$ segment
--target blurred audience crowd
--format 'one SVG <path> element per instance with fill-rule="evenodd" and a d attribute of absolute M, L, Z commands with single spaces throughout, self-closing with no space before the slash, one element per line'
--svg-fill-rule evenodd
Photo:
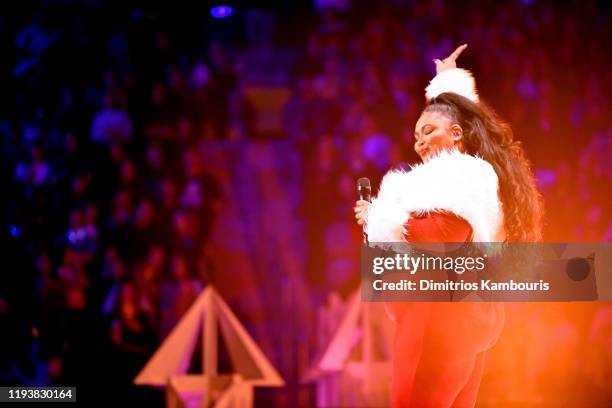
<path fill-rule="evenodd" d="M 126 385 L 213 274 L 205 251 L 214 217 L 222 199 L 217 181 L 206 172 L 200 154 L 207 144 L 261 138 L 253 124 L 256 112 L 243 91 L 247 73 L 239 60 L 241 43 L 215 42 L 202 28 L 191 32 L 184 27 L 198 27 L 198 15 L 167 15 L 154 7 L 106 6 L 94 2 L 70 9 L 49 7 L 43 11 L 0 19 L 1 38 L 13 65 L 1 68 L 6 98 L 0 105 L 2 196 L 0 226 L 6 259 L 0 286 L 0 322 L 3 333 L 0 350 L 0 383 L 65 384 L 98 363 L 118 375 L 108 380 Z M 611 147 L 609 54 L 602 49 L 603 39 L 610 38 L 610 12 L 599 2 L 517 1 L 483 4 L 434 2 L 366 2 L 353 9 L 347 1 L 318 2 L 307 16 L 308 29 L 298 35 L 279 23 L 269 45 L 259 37 L 256 46 L 273 54 L 275 39 L 287 34 L 298 57 L 288 67 L 290 96 L 281 112 L 284 135 L 301 152 L 304 178 L 302 213 L 307 226 L 311 281 L 336 287 L 356 276 L 354 265 L 357 236 L 351 213 L 356 178 L 369 175 L 375 186 L 387 169 L 415 163 L 413 128 L 424 102 L 423 88 L 435 72 L 432 60 L 446 55 L 462 42 L 470 44 L 458 63 L 474 71 L 482 98 L 510 122 L 525 147 L 546 200 L 548 241 L 609 241 L 612 235 L 608 188 L 612 180 Z M 605 332 L 612 324 L 602 311 L 594 327 Z M 606 347 L 592 327 L 593 347 Z M 273 24 L 268 9 L 264 21 Z"/>
<path fill-rule="evenodd" d="M 210 279 L 211 269 L 205 250 L 221 191 L 215 179 L 205 172 L 200 159 L 201 142 L 213 138 L 225 139 L 229 101 L 235 80 L 232 63 L 219 43 L 211 44 L 205 53 L 192 54 L 171 44 L 167 31 L 150 23 L 156 19 L 133 10 L 130 21 L 111 19 L 117 26 L 103 27 L 104 13 L 111 14 L 113 9 L 64 9 L 51 6 L 43 12 L 3 26 L 13 34 L 14 66 L 9 85 L 16 105 L 6 107 L 2 121 L 2 240 L 8 263 L 0 287 L 0 317 L 4 334 L 0 353 L 0 382 L 36 385 L 76 383 L 100 373 L 115 373 L 108 382 L 126 387 L 158 343 L 168 333 Z"/>

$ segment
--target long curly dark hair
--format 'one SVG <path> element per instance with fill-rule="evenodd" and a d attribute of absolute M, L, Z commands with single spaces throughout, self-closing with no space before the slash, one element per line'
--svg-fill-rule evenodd
<path fill-rule="evenodd" d="M 429 101 L 423 112 L 438 112 L 445 115 L 452 121 L 460 125 L 463 130 L 462 141 L 466 153 L 480 157 L 492 165 L 499 179 L 500 191 L 500 199 L 503 206 L 505 232 L 507 242 L 539 242 L 542 238 L 543 201 L 537 189 L 529 161 L 525 158 L 521 143 L 515 140 L 510 126 L 491 108 L 481 101 L 475 103 L 459 94 L 443 93 Z"/>

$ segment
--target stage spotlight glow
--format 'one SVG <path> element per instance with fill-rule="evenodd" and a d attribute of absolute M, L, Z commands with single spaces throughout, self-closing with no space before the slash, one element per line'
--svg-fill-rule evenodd
<path fill-rule="evenodd" d="M 231 6 L 225 5 L 220 5 L 211 8 L 210 13 L 213 18 L 226 18 L 232 15 L 234 10 Z"/>

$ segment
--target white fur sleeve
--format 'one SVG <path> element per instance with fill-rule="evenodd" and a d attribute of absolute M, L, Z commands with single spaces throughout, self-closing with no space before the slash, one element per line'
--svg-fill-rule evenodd
<path fill-rule="evenodd" d="M 437 96 L 445 92 L 452 92 L 463 96 L 475 102 L 479 102 L 479 97 L 477 92 L 474 78 L 470 71 L 459 68 L 453 68 L 444 71 L 436 75 L 425 89 L 426 93 L 426 98 L 428 101 Z"/>
<path fill-rule="evenodd" d="M 392 171 L 386 174 L 382 181 L 378 195 L 372 201 L 367 214 L 366 232 L 370 241 L 375 242 L 403 242 L 406 231 L 404 225 L 409 220 L 409 213 L 404 207 L 402 201 L 402 196 L 398 186 L 402 185 L 408 173 Z"/>
<path fill-rule="evenodd" d="M 414 166 L 410 172 L 392 171 L 386 174 L 382 181 L 379 193 L 368 209 L 366 231 L 371 242 L 405 242 L 406 225 L 411 213 L 424 213 L 440 211 L 452 212 L 468 221 L 473 230 L 475 242 L 494 242 L 503 225 L 503 213 L 498 195 L 498 178 L 492 166 L 482 159 L 461 153 L 455 149 L 451 151 L 443 151 L 426 163 Z"/>

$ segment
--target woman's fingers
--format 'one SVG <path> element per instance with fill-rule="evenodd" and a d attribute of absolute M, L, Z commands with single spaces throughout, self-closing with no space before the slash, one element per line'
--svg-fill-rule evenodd
<path fill-rule="evenodd" d="M 362 200 L 358 200 L 360 201 L 357 201 L 355 206 L 354 208 L 355 212 L 363 210 L 367 208 L 370 204 L 368 201 Z"/>
<path fill-rule="evenodd" d="M 460 46 L 444 60 L 436 59 L 434 58 L 433 62 L 435 63 L 436 69 L 436 73 L 438 74 L 446 70 L 456 68 L 456 60 L 460 55 L 467 47 L 467 44 L 464 44 Z"/>
<path fill-rule="evenodd" d="M 365 221 L 364 219 L 365 217 L 365 213 L 370 204 L 368 201 L 363 200 L 359 200 L 358 202 L 357 200 L 355 207 L 353 208 L 355 213 L 355 218 L 357 221 L 358 225 L 364 225 Z"/>
<path fill-rule="evenodd" d="M 467 48 L 467 44 L 462 44 L 464 45 L 459 46 L 448 58 L 452 59 L 453 61 L 457 59 L 463 51 Z"/>

